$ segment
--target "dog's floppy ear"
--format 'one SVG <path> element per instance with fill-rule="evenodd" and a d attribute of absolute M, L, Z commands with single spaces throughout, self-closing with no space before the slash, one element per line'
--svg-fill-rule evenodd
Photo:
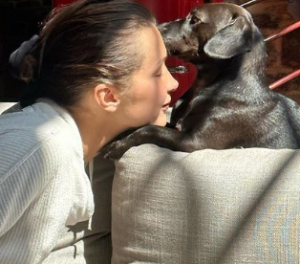
<path fill-rule="evenodd" d="M 246 52 L 250 50 L 252 45 L 252 35 L 251 24 L 243 17 L 237 17 L 234 21 L 217 32 L 212 38 L 208 40 L 204 47 L 204 52 L 209 56 L 213 58 L 222 59 L 228 59 L 235 56 Z"/>

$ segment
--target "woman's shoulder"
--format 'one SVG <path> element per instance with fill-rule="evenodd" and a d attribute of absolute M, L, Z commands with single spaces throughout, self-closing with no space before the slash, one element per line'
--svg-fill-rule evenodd
<path fill-rule="evenodd" d="M 41 142 L 55 135 L 61 137 L 65 137 L 67 141 L 77 141 L 77 143 L 81 140 L 79 131 L 72 116 L 64 108 L 60 107 L 53 102 L 45 99 L 44 101 L 35 104 L 13 112 L 0 115 L 0 138 L 12 136 L 26 139 L 30 142 L 31 140 Z"/>
<path fill-rule="evenodd" d="M 82 154 L 82 145 L 79 134 L 73 124 L 69 124 L 63 117 L 52 109 L 42 106 L 35 106 L 26 108 L 22 111 L 6 114 L 0 117 L 0 165 L 0 175 L 6 174 L 11 170 L 16 169 L 23 164 L 30 163 L 35 163 L 40 164 L 45 161 L 55 168 L 68 159 L 74 158 L 76 154 L 79 159 L 83 159 Z"/>

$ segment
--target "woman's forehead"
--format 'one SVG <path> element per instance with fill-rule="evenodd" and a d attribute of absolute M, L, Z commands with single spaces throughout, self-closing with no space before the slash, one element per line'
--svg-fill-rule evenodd
<path fill-rule="evenodd" d="M 166 49 L 161 36 L 160 33 L 155 26 L 151 27 L 144 28 L 139 36 L 139 41 L 136 42 L 137 49 L 145 55 L 144 57 L 145 59 L 145 63 L 150 63 L 154 65 L 155 66 L 159 64 L 164 60 L 167 55 Z"/>

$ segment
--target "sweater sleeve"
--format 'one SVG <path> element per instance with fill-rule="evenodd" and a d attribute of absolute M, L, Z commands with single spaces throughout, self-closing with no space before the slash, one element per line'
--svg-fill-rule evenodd
<path fill-rule="evenodd" d="M 62 233 L 66 226 L 70 212 L 75 209 L 73 208 L 74 200 L 74 180 L 73 178 L 80 163 L 79 157 L 77 161 L 58 136 L 53 136 L 42 144 L 33 148 L 22 158 L 5 174 L 1 175 L 0 182 L 0 259 L 2 264 L 30 264 L 41 263 L 50 253 L 54 248 Z"/>

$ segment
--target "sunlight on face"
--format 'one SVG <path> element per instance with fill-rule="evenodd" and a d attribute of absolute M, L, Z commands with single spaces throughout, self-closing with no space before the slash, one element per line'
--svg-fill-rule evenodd
<path fill-rule="evenodd" d="M 154 25 L 150 27 L 141 29 L 138 35 L 136 43 L 140 53 L 145 55 L 141 68 L 133 73 L 129 86 L 129 91 L 122 97 L 122 113 L 125 114 L 126 118 L 124 117 L 125 126 L 130 127 L 137 127 L 148 124 L 154 124 L 163 126 L 167 123 L 166 112 L 170 103 L 171 98 L 169 93 L 178 87 L 178 83 L 169 72 L 165 65 L 165 61 L 167 54 L 162 38 L 157 28 Z"/>

